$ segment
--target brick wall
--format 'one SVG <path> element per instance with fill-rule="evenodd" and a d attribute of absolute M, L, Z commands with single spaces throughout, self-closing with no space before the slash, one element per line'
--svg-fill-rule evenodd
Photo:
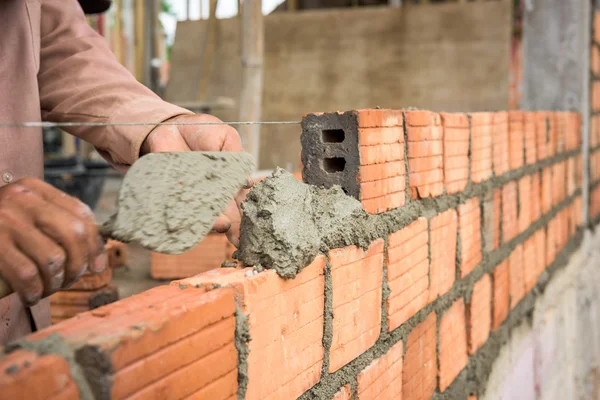
<path fill-rule="evenodd" d="M 514 112 L 454 114 L 417 110 L 374 110 L 305 115 L 303 126 L 303 181 L 320 186 L 340 185 L 382 223 L 366 245 L 358 222 L 357 242 L 344 247 L 325 249 L 293 279 L 282 279 L 269 265 L 214 269 L 76 316 L 8 346 L 0 360 L 0 393 L 15 387 L 15 382 L 32 382 L 43 379 L 53 383 L 31 391 L 31 398 L 62 398 L 75 387 L 81 398 L 240 399 L 381 399 L 476 398 L 484 393 L 488 368 L 500 352 L 497 343 L 530 312 L 534 299 L 577 246 L 582 236 L 580 122 L 578 113 Z M 39 371 L 45 363 L 56 364 L 55 372 L 41 376 Z"/>

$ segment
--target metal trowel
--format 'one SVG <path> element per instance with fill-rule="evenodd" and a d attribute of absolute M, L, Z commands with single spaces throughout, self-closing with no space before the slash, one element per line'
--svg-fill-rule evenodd
<path fill-rule="evenodd" d="M 166 254 L 180 254 L 189 250 L 199 243 L 211 230 L 218 217 L 224 212 L 227 206 L 247 183 L 254 168 L 254 161 L 251 154 L 240 152 L 180 152 L 176 153 L 152 153 L 144 156 L 134 163 L 125 175 L 118 194 L 116 213 L 104 224 L 98 227 L 104 239 L 110 238 L 127 243 L 136 243 L 149 250 Z M 0 279 L 0 298 L 12 293 L 12 288 Z"/>

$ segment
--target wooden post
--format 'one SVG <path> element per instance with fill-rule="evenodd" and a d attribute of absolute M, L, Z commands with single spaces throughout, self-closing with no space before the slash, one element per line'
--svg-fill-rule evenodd
<path fill-rule="evenodd" d="M 216 44 L 216 34 L 217 24 L 216 11 L 218 3 L 218 0 L 210 0 L 210 12 L 207 25 L 202 60 L 202 75 L 199 84 L 197 101 L 205 101 L 207 91 Z"/>
<path fill-rule="evenodd" d="M 242 4 L 241 33 L 242 50 L 241 54 L 242 70 L 242 80 L 240 102 L 240 121 L 261 121 L 263 82 L 264 31 L 263 23 L 262 0 L 244 0 Z M 253 155 L 258 168 L 260 141 L 260 125 L 245 125 L 238 127 L 245 150 Z"/>

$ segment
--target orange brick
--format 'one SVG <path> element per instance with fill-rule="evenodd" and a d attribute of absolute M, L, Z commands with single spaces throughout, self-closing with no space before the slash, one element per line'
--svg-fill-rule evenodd
<path fill-rule="evenodd" d="M 441 121 L 439 114 L 426 110 L 405 110 L 404 113 L 406 124 L 407 126 L 420 127 L 428 126 L 433 124 L 436 125 L 440 125 Z"/>
<path fill-rule="evenodd" d="M 50 296 L 50 304 L 82 306 L 88 307 L 88 309 L 96 308 L 102 305 L 108 304 L 118 300 L 118 291 L 115 286 L 109 285 L 110 286 L 93 291 L 73 291 L 75 290 L 61 291 L 57 292 Z M 107 301 L 101 304 L 101 298 L 106 298 Z"/>
<path fill-rule="evenodd" d="M 439 296 L 448 292 L 454 283 L 455 277 L 456 244 L 457 240 L 457 215 L 455 210 L 450 209 L 430 219 L 430 251 L 431 255 L 430 276 L 430 300 L 433 301 Z"/>
<path fill-rule="evenodd" d="M 364 146 L 371 146 L 384 144 L 403 143 L 404 139 L 403 129 L 401 125 L 400 126 L 372 128 L 358 128 L 359 141 L 359 145 Z"/>
<path fill-rule="evenodd" d="M 425 157 L 410 159 L 409 162 L 409 168 L 412 173 L 419 173 L 436 170 L 439 171 L 443 168 L 444 159 L 442 155 L 436 155 L 438 156 Z"/>
<path fill-rule="evenodd" d="M 182 254 L 176 255 L 170 255 L 151 252 L 151 276 L 155 279 L 177 279 L 189 277 L 212 269 L 219 268 L 223 262 L 230 258 L 232 253 L 232 249 L 225 234 L 211 233 L 204 238 L 200 243 L 190 250 Z"/>
<path fill-rule="evenodd" d="M 134 394 L 152 382 L 151 377 L 164 377 L 172 373 L 174 368 L 181 368 L 180 363 L 168 361 L 174 359 L 184 360 L 191 359 L 195 368 L 202 369 L 215 362 L 214 357 L 219 359 L 219 372 L 237 371 L 237 358 L 234 347 L 232 358 L 220 357 L 227 346 L 233 346 L 234 334 L 234 325 L 230 324 L 229 332 L 223 332 L 219 340 L 228 343 L 219 349 L 204 356 L 200 352 L 194 353 L 191 346 L 177 346 L 178 340 L 187 340 L 193 335 L 207 329 L 225 319 L 233 320 L 235 309 L 233 289 L 225 288 L 208 291 L 192 288 L 184 290 L 177 286 L 155 288 L 121 302 L 114 303 L 83 314 L 79 320 L 72 319 L 56 325 L 54 331 L 62 335 L 65 340 L 77 349 L 94 348 L 97 356 L 92 359 L 82 357 L 93 363 L 97 362 L 97 357 L 101 357 L 114 373 L 105 379 L 113 381 L 112 392 Z M 108 382 L 101 379 L 93 381 L 98 390 L 105 392 L 109 390 Z M 199 379 L 194 385 L 189 385 L 187 395 L 203 388 L 200 383 L 210 384 Z M 29 337 L 33 339 L 48 336 L 53 330 L 46 329 Z M 215 344 L 205 340 L 193 350 L 202 350 Z M 136 379 L 120 379 L 120 373 L 128 374 Z M 184 283 L 177 284 L 186 287 Z"/>
<path fill-rule="evenodd" d="M 106 268 L 102 273 L 98 274 L 93 274 L 90 272 L 86 273 L 74 284 L 68 289 L 72 290 L 96 290 L 104 287 L 109 284 L 112 278 L 112 268 Z"/>
<path fill-rule="evenodd" d="M 334 372 L 351 361 L 372 346 L 378 338 L 381 326 L 381 310 L 383 266 L 383 240 L 377 240 L 370 245 L 368 251 L 352 246 L 329 251 L 332 280 L 332 297 L 334 318 L 333 325 L 333 334 L 330 352 L 330 372 Z"/>
<path fill-rule="evenodd" d="M 419 310 L 425 306 L 429 298 L 429 273 L 427 220 L 422 217 L 401 230 L 391 234 L 388 239 L 388 249 L 386 261 L 387 269 L 387 278 L 390 294 L 386 302 L 388 314 L 388 330 L 391 331 L 395 329 L 411 317 Z"/>
<path fill-rule="evenodd" d="M 400 176 L 405 177 L 405 165 L 404 161 L 395 161 L 393 162 L 361 166 L 359 169 L 359 182 L 370 182 L 388 178 L 396 177 Z"/>
<path fill-rule="evenodd" d="M 399 176 L 395 177 L 387 178 L 370 182 L 360 183 L 360 200 L 366 200 L 404 191 L 406 181 L 404 176 Z"/>
<path fill-rule="evenodd" d="M 489 275 L 485 274 L 479 281 L 474 284 L 470 302 L 468 308 L 469 334 L 468 338 L 469 350 L 469 354 L 474 354 L 488 339 L 492 323 L 492 313 L 491 309 L 492 301 L 492 283 Z"/>
<path fill-rule="evenodd" d="M 548 222 L 546 233 L 546 258 L 545 256 L 546 262 L 547 267 L 552 264 L 555 258 L 556 254 L 556 219 L 554 218 Z"/>
<path fill-rule="evenodd" d="M 108 240 L 105 246 L 105 250 L 108 258 L 108 263 L 111 269 L 118 268 L 126 265 L 127 261 L 127 256 L 128 252 L 127 245 L 123 243 L 113 240 Z"/>
<path fill-rule="evenodd" d="M 567 184 L 566 191 L 568 196 L 572 196 L 576 189 L 576 157 L 570 157 L 566 162 L 567 169 L 566 173 L 567 177 Z"/>
<path fill-rule="evenodd" d="M 555 115 L 557 127 L 557 141 L 556 145 L 557 153 L 563 153 L 566 149 L 566 137 L 568 121 L 568 112 L 556 112 Z"/>
<path fill-rule="evenodd" d="M 546 144 L 547 157 L 553 157 L 557 152 L 558 130 L 557 120 L 556 117 L 556 113 L 552 112 L 547 112 L 548 124 L 548 136 L 549 140 Z"/>
<path fill-rule="evenodd" d="M 443 194 L 444 187 L 442 182 L 434 182 L 436 183 L 431 183 L 413 187 L 412 185 L 409 189 L 409 192 L 411 199 L 420 199 L 434 197 L 438 196 Z"/>
<path fill-rule="evenodd" d="M 233 287 L 242 310 L 248 319 L 249 332 L 252 339 L 249 343 L 247 398 L 273 399 L 278 398 L 296 398 L 319 382 L 324 352 L 322 345 L 324 301 L 324 275 L 325 259 L 320 255 L 293 279 L 287 280 L 279 277 L 274 270 L 269 270 L 253 275 L 247 276 L 253 269 L 216 269 L 186 280 L 172 283 L 173 285 L 200 286 L 217 284 Z M 358 249 L 354 252 L 335 252 L 340 253 L 340 259 L 351 260 L 357 257 Z M 335 319 L 342 318 L 341 313 L 335 313 Z"/>
<path fill-rule="evenodd" d="M 481 113 L 470 113 L 471 121 L 471 178 L 473 182 L 478 183 L 490 178 L 492 173 L 492 119 L 493 113 Z"/>
<path fill-rule="evenodd" d="M 581 117 L 579 113 L 573 112 L 566 112 L 566 118 L 565 141 L 565 147 L 567 151 L 574 150 L 580 148 L 581 144 Z"/>
<path fill-rule="evenodd" d="M 517 184 L 514 180 L 505 184 L 502 188 L 502 232 L 503 242 L 506 243 L 515 238 L 518 232 L 517 207 Z"/>
<path fill-rule="evenodd" d="M 505 259 L 499 264 L 495 268 L 493 275 L 493 329 L 496 330 L 507 317 L 509 309 L 510 293 L 509 270 L 508 259 Z"/>
<path fill-rule="evenodd" d="M 473 198 L 466 201 L 465 203 L 458 206 L 458 217 L 459 233 L 461 240 L 461 262 L 460 267 L 462 279 L 466 276 L 480 263 L 482 258 L 481 247 L 481 234 L 480 230 L 481 216 L 479 198 Z"/>
<path fill-rule="evenodd" d="M 537 151 L 536 134 L 535 113 L 531 112 L 524 112 L 524 124 L 525 146 L 525 163 L 529 165 L 530 164 L 534 164 L 537 160 Z"/>
<path fill-rule="evenodd" d="M 362 166 L 366 165 L 386 163 L 396 161 L 404 160 L 404 145 L 401 143 L 395 143 L 393 144 L 384 144 L 372 146 L 359 146 L 360 162 Z"/>
<path fill-rule="evenodd" d="M 534 115 L 535 119 L 536 141 L 536 150 L 537 160 L 542 160 L 552 155 L 549 148 L 550 144 L 549 128 L 548 115 L 546 112 L 535 112 Z"/>
<path fill-rule="evenodd" d="M 332 399 L 333 400 L 351 400 L 352 396 L 351 389 L 349 385 L 345 385 L 336 393 Z"/>
<path fill-rule="evenodd" d="M 563 162 L 552 165 L 552 205 L 555 206 L 565 199 L 566 195 L 566 184 L 565 163 Z"/>
<path fill-rule="evenodd" d="M 600 75 L 600 51 L 598 47 L 598 46 L 593 44 L 591 48 L 591 65 L 592 73 L 597 76 Z"/>
<path fill-rule="evenodd" d="M 357 396 L 359 400 L 392 399 L 400 399 L 402 396 L 402 362 L 403 348 L 401 340 L 390 348 L 387 353 L 372 361 L 369 366 L 362 370 L 357 377 Z"/>
<path fill-rule="evenodd" d="M 404 190 L 399 192 L 393 193 L 371 199 L 363 200 L 361 203 L 366 212 L 370 214 L 375 214 L 383 212 L 404 206 L 405 202 L 405 194 Z"/>
<path fill-rule="evenodd" d="M 13 399 L 44 400 L 60 394 L 68 385 L 73 383 L 69 365 L 66 360 L 57 355 L 47 355 L 41 356 L 25 350 L 17 350 L 8 354 L 0 355 L 0 391 L 2 399 Z"/>
<path fill-rule="evenodd" d="M 428 317 L 414 328 L 408 336 L 406 343 L 406 351 L 404 357 L 404 364 L 402 374 L 402 390 L 404 399 L 417 400 L 423 400 L 430 399 L 436 388 L 437 371 L 436 352 L 436 317 L 435 313 L 430 313 Z"/>
<path fill-rule="evenodd" d="M 467 341 L 464 300 L 459 297 L 449 309 L 445 311 L 441 317 L 439 332 L 439 385 L 440 391 L 444 391 L 466 366 L 468 361 L 467 352 Z"/>
<path fill-rule="evenodd" d="M 525 294 L 525 284 L 523 266 L 523 245 L 517 245 L 509 257 L 508 262 L 509 266 L 510 298 L 510 305 L 512 310 L 518 304 Z"/>
<path fill-rule="evenodd" d="M 509 171 L 509 144 L 508 121 L 506 112 L 497 112 L 493 114 L 492 143 L 493 169 L 496 176 L 499 176 Z"/>
<path fill-rule="evenodd" d="M 469 145 L 469 139 L 470 135 L 468 118 L 467 114 L 462 114 L 440 113 L 444 132 L 444 175 L 447 192 L 451 194 L 460 192 L 467 186 L 469 172 L 469 163 L 468 155 Z"/>
<path fill-rule="evenodd" d="M 524 242 L 523 247 L 523 268 L 524 276 L 525 292 L 530 292 L 533 288 L 537 282 L 538 277 L 537 272 L 538 265 L 536 259 L 537 253 L 536 244 L 536 240 L 535 236 L 532 236 Z"/>
<path fill-rule="evenodd" d="M 237 393 L 237 375 L 236 371 L 232 371 L 218 378 L 208 385 L 185 398 L 187 400 L 221 399 L 234 400 L 238 398 Z M 186 377 L 191 380 L 195 379 L 195 375 Z M 177 388 L 171 392 L 175 392 L 179 389 L 179 392 L 181 392 L 180 388 Z M 154 395 L 162 396 L 162 392 Z M 170 391 L 170 388 L 165 387 L 165 390 Z M 160 385 L 165 381 L 159 381 Z M 157 397 L 161 399 L 165 397 Z"/>
<path fill-rule="evenodd" d="M 547 213 L 551 210 L 552 204 L 553 190 L 552 185 L 552 171 L 550 167 L 547 167 L 542 170 L 541 175 L 541 209 L 543 214 Z"/>
<path fill-rule="evenodd" d="M 397 126 L 403 126 L 403 122 L 402 111 L 398 110 L 382 109 L 365 109 L 361 110 L 353 111 L 353 114 L 357 115 L 358 125 L 361 128 L 388 127 Z"/>
<path fill-rule="evenodd" d="M 536 221 L 540 218 L 542 214 L 541 205 L 541 177 L 540 173 L 536 173 L 531 176 L 531 221 L 532 223 Z"/>
<path fill-rule="evenodd" d="M 530 175 L 527 175 L 518 180 L 518 199 L 519 203 L 518 212 L 518 228 L 519 234 L 523 232 L 531 225 L 532 221 L 532 179 Z"/>
<path fill-rule="evenodd" d="M 524 165 L 524 145 L 525 141 L 524 136 L 524 113 L 521 111 L 510 111 L 509 113 L 509 165 L 511 170 L 518 169 Z"/>

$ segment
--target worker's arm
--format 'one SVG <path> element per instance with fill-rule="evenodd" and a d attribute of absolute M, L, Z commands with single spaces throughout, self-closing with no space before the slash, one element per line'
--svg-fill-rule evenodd
<path fill-rule="evenodd" d="M 84 14 L 76 0 L 41 0 L 40 67 L 38 79 L 43 120 L 56 121 L 122 122 L 161 122 L 178 115 L 194 114 L 189 111 L 163 101 L 150 90 L 138 82 L 116 59 L 103 38 L 88 25 Z M 71 127 L 66 131 L 91 143 L 116 167 L 125 167 L 131 164 L 138 158 L 141 145 L 153 128 L 152 126 L 122 127 Z"/>
<path fill-rule="evenodd" d="M 151 91 L 138 82 L 116 59 L 101 36 L 89 27 L 83 13 L 76 0 L 41 0 L 41 31 L 40 70 L 38 76 L 43 119 L 51 121 L 71 121 L 126 122 L 198 121 L 221 122 L 211 115 L 196 115 L 186 110 L 163 101 Z M 68 132 L 93 144 L 103 156 L 118 168 L 123 169 L 130 165 L 142 154 L 148 152 L 175 151 L 242 151 L 241 139 L 235 129 L 226 125 L 194 126 L 187 125 L 178 127 L 171 126 L 99 127 L 81 127 L 69 128 Z M 215 229 L 228 232 L 229 239 L 236 245 L 239 232 L 240 211 L 238 206 L 246 194 L 242 191 L 231 205 L 217 223 Z"/>

